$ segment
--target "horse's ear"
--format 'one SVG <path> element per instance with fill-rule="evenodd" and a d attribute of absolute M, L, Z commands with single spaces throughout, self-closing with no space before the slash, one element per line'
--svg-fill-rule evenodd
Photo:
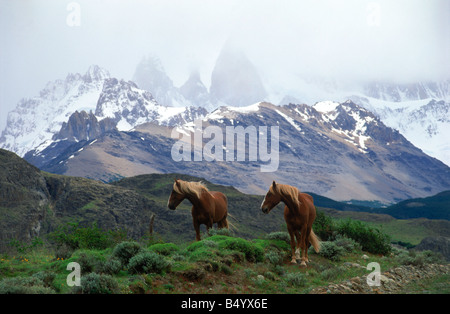
<path fill-rule="evenodd" d="M 277 185 L 275 181 L 273 181 L 272 185 L 274 189 L 276 189 L 276 185 Z"/>
<path fill-rule="evenodd" d="M 179 179 L 176 179 L 175 182 L 178 187 L 180 186 L 180 184 Z"/>

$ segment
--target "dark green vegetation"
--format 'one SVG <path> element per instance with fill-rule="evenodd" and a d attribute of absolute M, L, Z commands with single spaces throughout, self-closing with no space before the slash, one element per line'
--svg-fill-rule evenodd
<path fill-rule="evenodd" d="M 420 218 L 422 217 L 432 219 L 441 219 L 450 220 L 450 191 L 444 191 L 433 196 L 424 198 L 418 198 L 406 200 L 390 206 L 378 212 L 388 214 L 398 219 Z"/>

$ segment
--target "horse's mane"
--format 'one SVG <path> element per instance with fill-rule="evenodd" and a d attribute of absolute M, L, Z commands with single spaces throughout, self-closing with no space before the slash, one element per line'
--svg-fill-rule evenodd
<path fill-rule="evenodd" d="M 276 193 L 280 194 L 286 198 L 288 198 L 292 200 L 295 204 L 300 205 L 300 202 L 298 198 L 299 192 L 299 190 L 295 187 L 288 185 L 276 183 L 276 192 L 273 185 L 270 186 L 270 190 L 272 193 Z"/>
<path fill-rule="evenodd" d="M 208 191 L 207 187 L 201 182 L 191 182 L 179 180 L 176 182 L 174 182 L 173 187 L 174 191 L 180 194 L 183 194 L 194 195 L 198 198 L 200 198 L 200 195 L 202 191 Z M 181 183 L 178 187 L 177 182 Z"/>

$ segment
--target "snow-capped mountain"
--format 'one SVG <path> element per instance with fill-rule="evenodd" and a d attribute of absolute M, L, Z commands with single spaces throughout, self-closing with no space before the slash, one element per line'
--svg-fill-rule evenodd
<path fill-rule="evenodd" d="M 138 125 L 149 122 L 153 122 L 165 125 L 173 125 L 187 122 L 206 115 L 207 111 L 203 108 L 190 106 L 184 107 L 173 107 L 161 105 L 155 100 L 150 92 L 138 88 L 134 82 L 121 80 L 111 77 L 107 71 L 97 66 L 91 66 L 85 74 L 69 74 L 65 80 L 58 80 L 48 83 L 38 96 L 31 99 L 22 99 L 14 110 L 8 114 L 7 125 L 0 138 L 0 147 L 7 149 L 23 156 L 32 150 L 32 154 L 37 154 L 56 141 L 67 140 L 71 141 L 80 139 L 60 137 L 66 129 L 65 122 L 72 126 L 70 119 L 73 114 L 77 113 L 74 121 L 83 121 L 84 125 L 78 127 L 92 130 L 94 116 L 100 122 L 106 119 L 121 131 L 127 131 Z M 79 119 L 78 112 L 84 112 L 87 118 Z M 95 115 L 88 115 L 92 111 Z M 109 125 L 108 130 L 113 129 Z"/>
<path fill-rule="evenodd" d="M 52 137 L 60 130 L 63 122 L 67 122 L 71 114 L 78 110 L 79 111 L 86 110 L 87 111 L 95 109 L 99 97 L 102 91 L 104 81 L 111 76 L 106 70 L 96 66 L 91 66 L 85 74 L 70 74 L 63 80 L 58 80 L 48 83 L 38 96 L 28 99 L 22 99 L 18 104 L 16 108 L 8 114 L 7 125 L 0 138 L 0 144 L 2 148 L 12 151 L 22 156 L 28 151 L 35 148 L 44 142 L 51 141 Z"/>
<path fill-rule="evenodd" d="M 272 95 L 267 98 L 285 96 L 279 103 L 283 105 L 290 103 L 307 103 L 311 104 L 326 99 L 343 102 L 349 99 L 372 112 L 388 126 L 400 131 L 408 140 L 431 156 L 439 159 L 450 166 L 450 140 L 446 132 L 450 126 L 450 80 L 445 80 L 438 82 L 426 82 L 410 84 L 399 84 L 375 82 L 351 86 L 338 86 L 337 82 L 329 81 L 326 85 L 321 82 L 303 82 L 298 85 L 298 90 L 277 91 L 277 95 Z"/>
<path fill-rule="evenodd" d="M 323 101 L 306 104 L 301 101 L 309 94 L 319 97 L 321 88 L 309 89 L 299 84 L 298 93 L 286 93 L 284 99 L 287 103 L 279 106 L 258 102 L 248 107 L 236 99 L 245 98 L 246 88 L 231 88 L 226 81 L 235 79 L 226 71 L 239 68 L 253 74 L 246 78 L 250 97 L 272 97 L 261 84 L 255 68 L 250 64 L 235 68 L 225 66 L 246 58 L 226 54 L 226 58 L 219 57 L 215 73 L 225 73 L 212 80 L 210 93 L 195 71 L 180 88 L 175 88 L 161 65 L 153 60 L 145 60 L 143 73 L 156 73 L 148 86 L 111 77 L 106 70 L 94 65 L 84 74 L 69 74 L 65 79 L 49 83 L 39 96 L 21 101 L 8 117 L 8 124 L 0 139 L 0 147 L 13 151 L 40 168 L 51 172 L 95 178 L 107 181 L 119 177 L 152 172 L 184 172 L 204 177 L 213 182 L 233 185 L 247 192 L 262 193 L 273 178 L 292 184 L 301 183 L 301 188 L 340 200 L 356 199 L 377 200 L 387 202 L 412 197 L 422 197 L 450 188 L 448 167 L 425 154 L 448 161 L 449 141 L 444 135 L 449 122 L 448 92 L 444 83 L 414 88 L 387 88 L 383 85 L 372 85 L 370 93 L 377 98 L 367 96 L 365 88 L 346 90 L 325 83 L 324 96 L 334 101 Z M 193 120 L 202 119 L 206 125 L 216 125 L 223 129 L 227 126 L 246 126 L 280 125 L 280 162 L 277 172 L 266 174 L 253 171 L 261 166 L 256 162 L 232 163 L 178 163 L 171 159 L 171 150 L 174 140 L 171 136 L 171 126 L 189 135 L 193 127 Z M 150 89 L 153 85 L 162 99 L 172 99 L 175 106 L 168 106 L 160 101 Z M 244 173 L 246 177 L 239 181 L 235 180 Z M 435 100 L 433 96 L 441 96 L 444 100 Z M 142 64 L 137 68 L 136 73 L 142 70 Z M 208 110 L 198 104 L 206 104 Z"/>
<path fill-rule="evenodd" d="M 161 105 L 155 100 L 150 92 L 141 89 L 132 81 L 127 82 L 113 78 L 105 81 L 103 90 L 99 97 L 95 111 L 95 115 L 100 119 L 109 118 L 116 122 L 118 130 L 123 131 L 131 130 L 134 127 L 141 124 L 151 122 L 156 122 L 162 125 L 173 125 L 192 121 L 196 118 L 201 118 L 207 113 L 205 109 L 191 106 L 187 107 L 172 107 Z"/>
<path fill-rule="evenodd" d="M 428 98 L 416 100 L 408 100 L 400 102 L 385 101 L 377 99 L 360 96 L 351 96 L 352 100 L 376 114 L 386 125 L 400 131 L 406 138 L 429 155 L 439 159 L 450 166 L 450 139 L 448 135 L 448 130 L 450 126 L 450 102 Z"/>
<path fill-rule="evenodd" d="M 410 101 L 430 99 L 450 101 L 450 80 L 445 80 L 440 82 L 420 82 L 408 84 L 399 84 L 376 82 L 367 83 L 363 85 L 363 94 L 371 98 L 393 102 L 406 102 Z"/>
<path fill-rule="evenodd" d="M 192 160 L 175 161 L 171 153 L 177 139 L 172 138 L 172 129 L 159 124 L 143 124 L 129 131 L 108 131 L 96 139 L 77 142 L 62 148 L 55 157 L 55 147 L 50 146 L 34 157 L 42 156 L 40 167 L 46 171 L 70 175 L 89 177 L 106 181 L 116 178 L 152 172 L 167 173 L 178 172 L 199 176 L 216 183 L 232 185 L 246 192 L 263 194 L 273 180 L 297 186 L 302 190 L 314 192 L 338 200 L 375 200 L 386 203 L 403 199 L 434 194 L 450 187 L 450 168 L 439 161 L 425 154 L 409 142 L 399 132 L 388 127 L 374 114 L 350 101 L 339 103 L 327 101 L 318 103 L 313 106 L 292 104 L 284 106 L 276 106 L 269 103 L 258 103 L 244 107 L 223 106 L 208 114 L 201 120 L 203 129 L 209 126 L 217 126 L 223 133 L 223 142 L 217 143 L 213 153 L 208 138 L 203 138 L 203 162 Z M 276 172 L 263 172 L 259 170 L 266 161 L 248 159 L 252 149 L 260 149 L 261 142 L 250 143 L 250 136 L 261 137 L 259 126 L 277 126 L 279 130 L 279 157 Z M 242 146 L 236 145 L 234 155 L 241 153 L 247 158 L 242 161 L 226 159 L 226 151 L 232 149 L 227 142 L 227 127 L 241 127 L 249 132 L 248 143 Z M 195 127 L 191 121 L 177 126 L 175 130 L 184 135 L 190 134 L 195 148 L 194 132 Z M 224 161 L 205 159 L 222 150 Z M 25 156 L 30 162 L 37 161 Z"/>
<path fill-rule="evenodd" d="M 183 96 L 178 88 L 174 86 L 172 79 L 167 75 L 161 61 L 155 56 L 149 55 L 151 56 L 144 57 L 137 66 L 132 80 L 142 89 L 145 90 L 150 91 L 158 103 L 167 106 L 179 107 L 192 106 L 191 102 Z"/>

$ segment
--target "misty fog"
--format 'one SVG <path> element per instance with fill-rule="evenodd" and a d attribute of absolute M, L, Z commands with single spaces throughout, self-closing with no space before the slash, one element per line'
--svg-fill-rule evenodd
<path fill-rule="evenodd" d="M 206 87 L 210 88 L 213 69 L 225 42 L 243 52 L 257 69 L 265 85 L 275 89 L 300 89 L 303 82 L 320 81 L 338 88 L 362 82 L 377 80 L 397 82 L 410 82 L 449 79 L 450 31 L 450 0 L 376 0 L 372 1 L 352 0 L 319 0 L 313 1 L 283 0 L 279 1 L 267 0 L 190 0 L 122 1 L 0 0 L 0 36 L 1 40 L 0 59 L 0 131 L 5 127 L 7 114 L 22 97 L 35 97 L 48 81 L 65 78 L 68 73 L 84 73 L 92 63 L 104 67 L 115 77 L 131 80 L 139 62 L 148 54 L 157 55 L 175 86 L 179 87 L 187 80 L 192 71 L 198 71 Z"/>

